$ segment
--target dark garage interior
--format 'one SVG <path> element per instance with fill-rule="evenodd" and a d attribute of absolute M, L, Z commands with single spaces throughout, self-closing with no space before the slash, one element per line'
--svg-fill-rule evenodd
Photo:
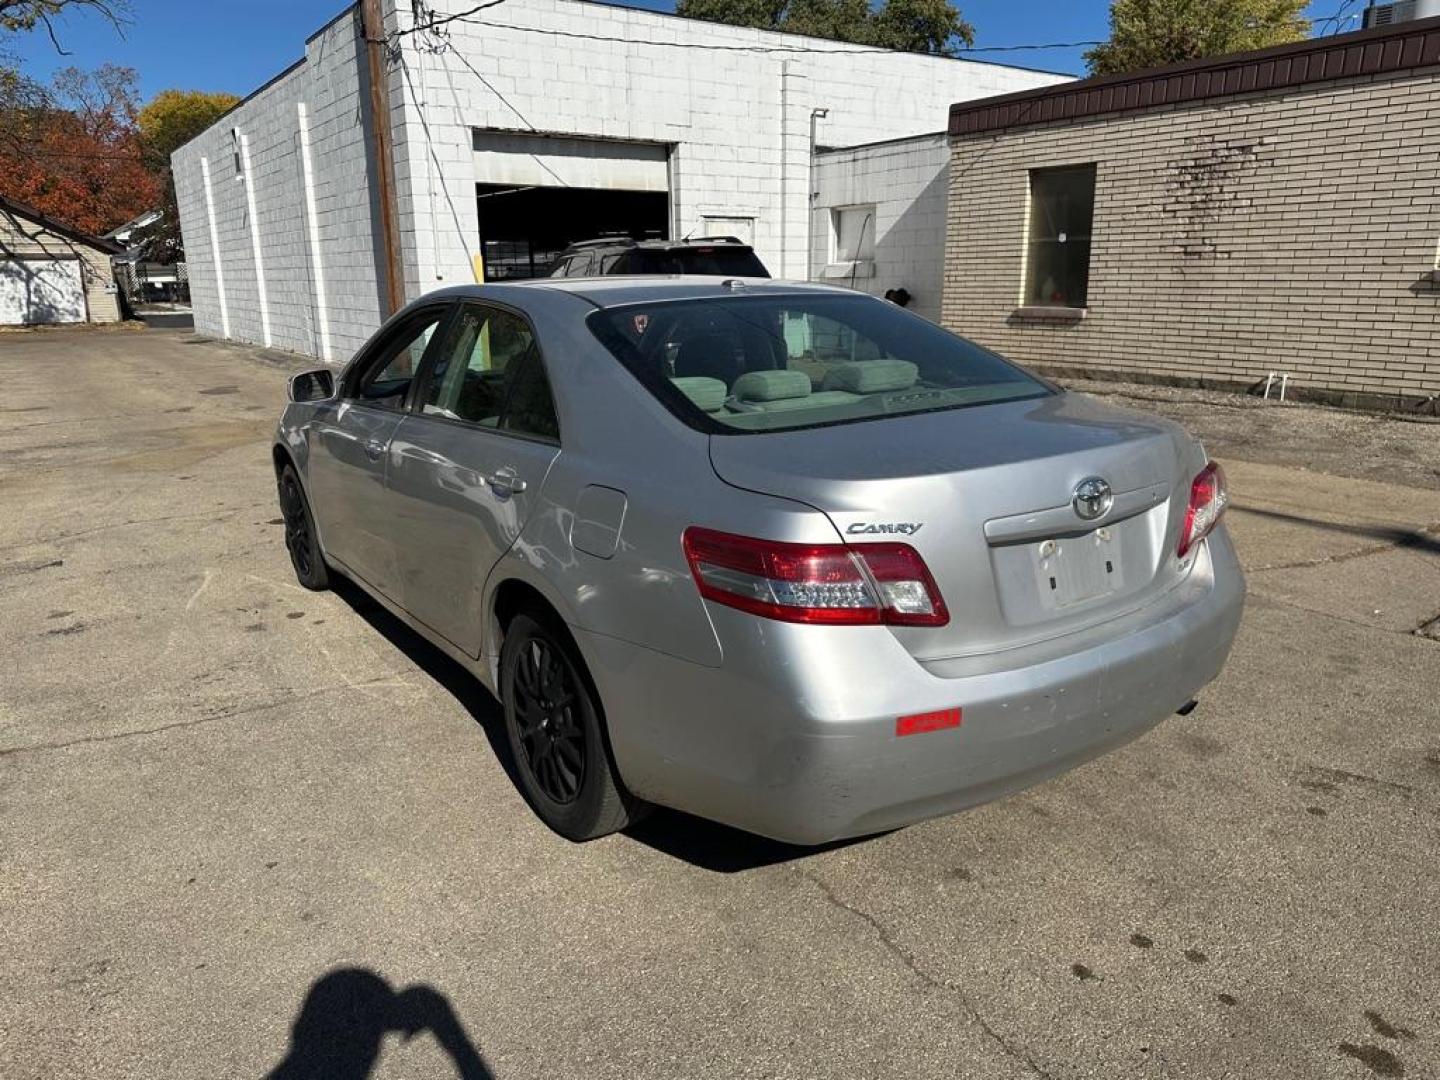
<path fill-rule="evenodd" d="M 660 192 L 561 187 L 522 187 L 476 184 L 478 215 L 486 281 L 513 280 L 546 275 L 552 263 L 569 243 L 606 236 L 626 235 L 635 239 L 661 239 L 668 238 L 669 209 L 667 192 Z"/>

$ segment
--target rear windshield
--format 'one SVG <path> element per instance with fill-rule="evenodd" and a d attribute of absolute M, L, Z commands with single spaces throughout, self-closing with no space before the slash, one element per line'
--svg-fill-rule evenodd
<path fill-rule="evenodd" d="M 741 277 L 769 277 L 768 272 L 751 248 L 743 247 L 708 246 L 673 250 L 647 249 L 633 250 L 616 268 L 616 272 L 642 274 L 681 274 Z"/>
<path fill-rule="evenodd" d="M 726 297 L 629 305 L 595 311 L 588 319 L 595 334 L 637 378 L 691 426 L 717 433 L 778 431 L 1040 397 L 1053 392 L 1044 384 L 988 350 L 886 302 L 858 294 L 853 296 Z"/>

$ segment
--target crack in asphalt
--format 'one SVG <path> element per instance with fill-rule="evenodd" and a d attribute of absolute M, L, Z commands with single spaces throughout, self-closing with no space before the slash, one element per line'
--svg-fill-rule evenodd
<path fill-rule="evenodd" d="M 1312 608 L 1262 592 L 1253 592 L 1252 597 L 1266 603 L 1326 618 L 1359 628 L 1380 632 L 1385 634 L 1430 641 L 1436 640 L 1416 629 L 1404 630 L 1391 628 L 1350 618 L 1330 612 Z"/>
<path fill-rule="evenodd" d="M 69 417 L 42 421 L 12 426 L 0 426 L 0 434 L 7 434 L 40 427 L 70 424 L 91 423 L 96 423 L 108 420 L 132 420 L 138 418 L 133 414 L 112 414 L 107 416 L 85 417 Z"/>
<path fill-rule="evenodd" d="M 1440 522 L 1423 526 L 1413 530 L 1413 535 L 1350 552 L 1304 560 L 1244 568 L 1247 574 L 1321 566 L 1347 562 L 1397 550 L 1413 550 L 1422 546 L 1420 537 L 1427 538 L 1440 535 Z M 1235 507 L 1244 513 L 1245 507 Z"/>
<path fill-rule="evenodd" d="M 250 512 L 268 507 L 270 503 L 258 503 L 242 507 L 222 508 L 212 511 L 170 515 L 108 523 L 77 531 L 1 546 L 0 552 L 17 550 L 22 548 L 55 544 L 104 532 L 131 527 L 170 522 L 210 518 L 218 522 L 227 521 L 242 512 Z"/>
<path fill-rule="evenodd" d="M 1311 777 L 1322 783 L 1335 784 L 1358 784 L 1394 793 L 1408 798 L 1416 794 L 1416 790 L 1414 786 L 1369 775 L 1332 767 L 1305 763 L 1304 768 Z"/>
<path fill-rule="evenodd" d="M 281 699 L 251 706 L 226 709 L 211 715 L 140 729 L 135 729 L 101 735 L 83 736 L 75 739 L 0 748 L 0 758 L 64 749 L 84 745 L 104 743 L 198 727 L 219 721 L 272 710 L 287 705 L 305 701 L 336 690 L 353 689 L 375 683 L 388 681 L 394 676 L 387 676 L 358 681 L 333 684 L 303 693 L 293 693 Z"/>
<path fill-rule="evenodd" d="M 900 945 L 873 914 L 842 899 L 824 880 L 802 869 L 796 869 L 798 875 L 815 886 L 829 904 L 865 922 L 874 932 L 879 941 L 903 966 L 928 987 L 945 992 L 957 1000 L 965 1012 L 1006 1056 L 1022 1064 L 1043 1080 L 1053 1080 L 1053 1076 L 1035 1061 L 1025 1049 L 1014 1044 L 992 1026 L 978 1010 L 962 987 L 948 980 L 933 974 L 924 968 L 913 954 Z"/>

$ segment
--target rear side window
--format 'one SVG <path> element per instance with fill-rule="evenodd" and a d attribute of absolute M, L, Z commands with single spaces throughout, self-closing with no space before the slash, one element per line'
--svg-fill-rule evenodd
<path fill-rule="evenodd" d="M 558 441 L 559 427 L 545 369 L 530 326 L 523 318 L 505 310 L 479 305 L 466 305 L 461 311 L 445 343 L 439 349 L 421 397 L 421 412 L 426 414 Z"/>
<path fill-rule="evenodd" d="M 740 277 L 769 277 L 765 267 L 750 248 L 731 246 L 717 246 L 664 250 L 647 249 L 633 252 L 627 263 L 627 272 L 643 274 L 683 274 Z"/>
<path fill-rule="evenodd" d="M 786 430 L 1039 397 L 1053 393 L 1048 386 L 988 350 L 891 304 L 858 294 L 854 296 L 719 297 L 601 309 L 588 317 L 592 330 L 624 366 L 686 422 L 700 429 L 722 434 Z"/>

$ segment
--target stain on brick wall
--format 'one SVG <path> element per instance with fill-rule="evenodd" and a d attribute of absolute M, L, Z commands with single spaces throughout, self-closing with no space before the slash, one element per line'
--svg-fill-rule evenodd
<path fill-rule="evenodd" d="M 1166 210 L 1175 219 L 1176 251 L 1182 260 L 1211 260 L 1228 258 L 1232 252 L 1222 244 L 1219 225 L 1233 221 L 1252 210 L 1253 200 L 1249 194 L 1257 181 L 1254 174 L 1259 166 L 1258 140 L 1223 140 L 1208 133 L 1185 139 L 1185 155 L 1170 162 L 1165 194 Z"/>

